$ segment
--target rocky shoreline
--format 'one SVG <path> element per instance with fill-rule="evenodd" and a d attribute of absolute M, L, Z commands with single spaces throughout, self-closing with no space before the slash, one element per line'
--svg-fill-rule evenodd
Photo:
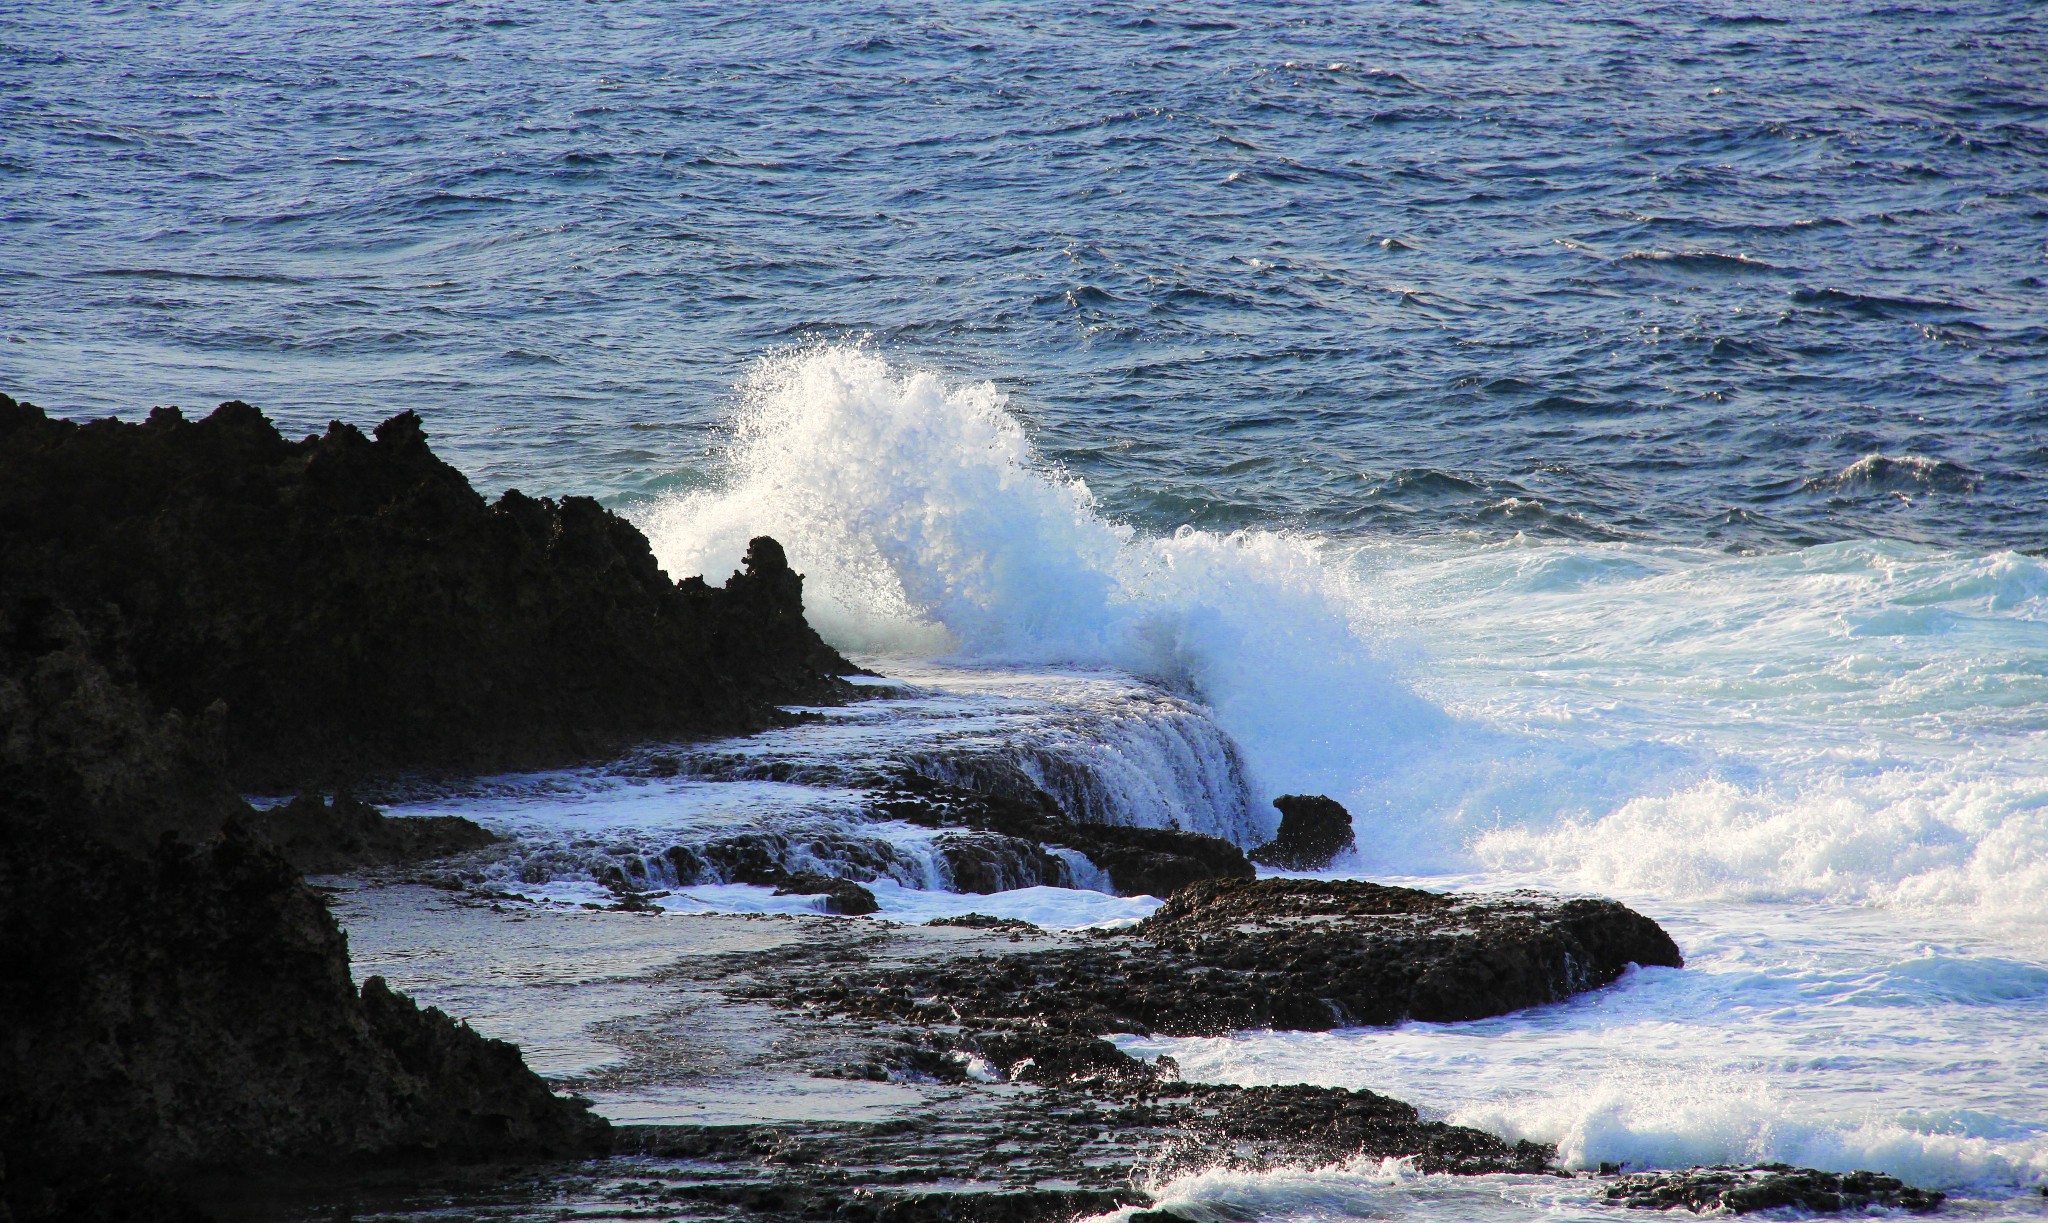
<path fill-rule="evenodd" d="M 93 651 L 158 709 L 219 719 L 223 768 L 239 789 L 277 792 L 411 770 L 470 771 L 585 759 L 649 737 L 746 732 L 785 720 L 780 705 L 844 700 L 853 667 L 821 641 L 802 616 L 801 582 L 774 541 L 762 539 L 722 587 L 663 574 L 639 530 L 587 498 L 535 499 L 513 489 L 491 504 L 431 451 L 417 415 L 401 412 L 367 434 L 337 421 L 324 434 L 290 442 L 253 406 L 231 401 L 197 422 L 161 407 L 140 425 L 106 420 L 77 425 L 0 395 L 0 556 L 10 620 L 29 633 L 52 614 L 68 614 Z"/>
<path fill-rule="evenodd" d="M 543 1080 L 515 1049 L 352 969 L 348 941 L 305 872 L 361 873 L 490 848 L 493 834 L 463 819 L 394 820 L 349 796 L 359 782 L 591 759 L 649 740 L 742 733 L 788 722 L 783 706 L 848 701 L 857 671 L 804 621 L 801 577 L 765 536 L 723 585 L 666 576 L 633 526 L 586 499 L 483 498 L 431 451 L 415 415 L 290 442 L 251 406 L 229 402 L 198 422 L 160 408 L 143 423 L 73 423 L 0 395 L 0 917 L 0 1219 L 264 1217 L 261 1195 L 341 1194 L 363 1180 L 422 1185 L 455 1175 L 478 1202 L 544 1185 L 691 1218 L 1048 1219 L 1153 1204 L 1133 1177 L 1399 1159 L 1420 1173 L 1562 1176 L 1549 1149 L 1425 1119 L 1410 1105 L 1362 1090 L 1196 1085 L 1101 1038 L 1117 1033 L 1199 1034 L 1476 1018 L 1556 1001 L 1682 956 L 1654 921 L 1610 901 L 1529 895 L 1449 896 L 1354 881 L 1257 878 L 1252 862 L 1311 869 L 1350 846 L 1349 814 L 1322 796 L 1285 796 L 1279 837 L 1252 850 L 1197 833 L 1079 822 L 1041 791 L 896 772 L 870 791 L 869 815 L 936 831 L 951 880 L 964 893 L 1070 882 L 1077 854 L 1122 892 L 1168 898 L 1136 927 L 1066 936 L 995 918 L 928 927 L 809 918 L 804 940 L 665 961 L 644 983 L 761 1018 L 776 1075 L 910 1092 L 930 1109 L 885 1120 L 613 1127 L 574 1094 L 690 1080 L 691 1043 L 654 1031 L 612 1070 Z M 1620 1206 L 1738 1211 L 1764 1207 L 1933 1209 L 1941 1200 L 1880 1176 L 1711 1168 L 1617 1179 L 1607 1193 Z M 790 869 L 764 845 L 669 851 L 671 875 L 768 885 L 852 915 L 876 908 L 861 879 Z M 650 921 L 642 882 L 618 873 L 612 921 Z M 498 913 L 498 898 L 458 891 L 435 903 Z M 244 790 L 301 795 L 257 811 Z"/>
<path fill-rule="evenodd" d="M 1137 925 L 1042 950 L 944 962 L 904 972 L 864 973 L 789 986 L 793 1000 L 882 1021 L 930 1020 L 986 1025 L 1023 1021 L 1062 1034 L 1090 1037 L 1121 1032 L 1190 1036 L 1253 1028 L 1320 1031 L 1343 1026 L 1470 1020 L 1552 1002 L 1610 983 L 1630 965 L 1681 967 L 1680 951 L 1654 922 L 1614 902 L 1520 894 L 1463 898 L 1351 880 L 1231 879 L 1193 882 L 1173 892 L 1163 907 Z"/>
<path fill-rule="evenodd" d="M 780 721 L 780 703 L 843 699 L 849 666 L 802 619 L 801 584 L 772 540 L 759 540 L 724 588 L 663 576 L 637 530 L 590 502 L 506 496 L 490 506 L 428 449 L 416 416 L 393 416 L 371 438 L 339 422 L 323 436 L 289 443 L 253 407 L 229 402 L 199 422 L 160 408 L 144 424 L 67 422 L 1 395 L 0 402 L 0 880 L 0 1016 L 0 1203 L 14 1219 L 178 1216 L 181 1183 L 219 1170 L 276 1164 L 327 1167 L 592 1155 L 608 1149 L 607 1125 L 525 1068 L 518 1051 L 350 972 L 345 939 L 300 869 L 343 870 L 475 847 L 490 836 L 466 821 L 396 822 L 346 798 L 311 794 L 272 812 L 250 809 L 237 789 L 317 787 L 337 779 L 577 758 L 646 736 L 740 731 Z"/>
<path fill-rule="evenodd" d="M 615 1054 L 567 1081 L 627 1116 L 647 1102 L 663 1113 L 720 1113 L 709 1124 L 617 1124 L 608 1160 L 505 1176 L 487 1185 L 442 1174 L 389 1205 L 389 1218 L 423 1221 L 449 1205 L 513 1213 L 543 1201 L 583 1217 L 693 1219 L 1069 1220 L 1124 1209 L 1155 1221 L 1247 1217 L 1180 1205 L 1175 1180 L 1189 1175 L 1395 1168 L 1410 1178 L 1483 1176 L 1537 1195 L 1565 1187 L 1588 1206 L 1735 1213 L 1793 1205 L 1811 1211 L 1930 1210 L 1941 1200 L 1884 1177 L 1781 1168 L 1574 1172 L 1557 1167 L 1552 1149 L 1438 1121 L 1379 1093 L 1307 1086 L 1244 1087 L 1183 1081 L 1171 1058 L 1141 1059 L 1063 1022 L 1067 1011 L 1087 1008 L 1088 981 L 1049 996 L 1036 1015 L 979 1015 L 975 997 L 933 992 L 918 1014 L 882 1020 L 832 999 L 846 979 L 939 979 L 1004 958 L 1091 947 L 1100 937 L 973 915 L 918 926 L 816 917 L 664 916 L 627 912 L 533 914 L 478 897 L 395 885 L 367 885 L 342 903 L 345 919 L 368 940 L 372 964 L 385 944 L 419 956 L 419 908 L 432 910 L 452 949 L 429 971 L 447 977 L 471 949 L 527 938 L 533 962 L 561 963 L 567 946 L 605 946 L 614 966 L 643 946 L 644 958 L 622 978 L 645 992 L 596 1025 Z"/>

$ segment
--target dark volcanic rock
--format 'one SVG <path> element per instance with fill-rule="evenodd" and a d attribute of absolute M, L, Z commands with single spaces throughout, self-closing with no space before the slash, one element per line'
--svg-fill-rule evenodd
<path fill-rule="evenodd" d="M 1324 796 L 1284 795 L 1273 801 L 1282 814 L 1282 821 L 1275 840 L 1250 851 L 1247 856 L 1254 861 L 1286 869 L 1317 870 L 1327 867 L 1336 855 L 1356 846 L 1351 816 L 1340 804 Z"/>
<path fill-rule="evenodd" d="M 1189 1170 L 1219 1166 L 1259 1170 L 1283 1165 L 1317 1167 L 1361 1157 L 1412 1158 L 1421 1172 L 1460 1174 L 1546 1171 L 1554 1150 L 1528 1141 L 1512 1144 L 1478 1130 L 1423 1120 L 1413 1105 L 1368 1091 L 1298 1085 L 1250 1087 L 1179 1082 L 1177 1068 L 1141 1062 L 1102 1039 L 1076 1035 L 1035 1023 L 986 1031 L 967 1029 L 954 1038 L 962 1048 L 982 1055 L 1011 1081 L 1123 1101 L 1125 1110 L 1104 1110 L 1110 1124 L 1133 1130 L 1171 1132 L 1137 1140 L 1171 1148 L 1154 1157 L 1154 1169 Z"/>
<path fill-rule="evenodd" d="M 1042 928 L 1031 922 L 1021 919 L 970 912 L 953 916 L 932 919 L 924 923 L 928 926 L 949 927 L 1004 931 L 1018 933 L 1042 933 Z"/>
<path fill-rule="evenodd" d="M 167 838 L 153 854 L 132 856 L 43 825 L 8 821 L 7 836 L 42 839 L 38 854 L 0 854 L 0 940 L 9 949 L 0 983 L 5 1040 L 0 1046 L 0 1146 L 8 1171 L 7 1194 L 18 1213 L 34 1215 L 38 1179 L 53 1187 L 121 1165 L 172 1176 L 210 1167 L 274 1160 L 344 1162 L 373 1155 L 473 1159 L 572 1153 L 602 1148 L 604 1127 L 579 1105 L 554 1096 L 509 1044 L 489 1040 L 370 981 L 358 992 L 350 981 L 345 943 L 320 899 L 284 861 L 237 831 L 205 849 Z"/>
<path fill-rule="evenodd" d="M 1015 957 L 952 957 L 949 944 L 928 943 L 917 958 L 916 988 L 932 991 L 887 1018 L 908 1023 L 873 1026 L 863 1061 L 840 1066 L 839 1077 L 947 1082 L 965 1090 L 899 1121 L 870 1127 L 775 1129 L 773 1151 L 729 1133 L 690 1152 L 732 1170 L 720 1183 L 752 1177 L 749 1166 L 783 1162 L 812 1172 L 777 1172 L 789 1215 L 869 1218 L 838 1194 L 851 1178 L 871 1205 L 897 1200 L 895 1186 L 980 1184 L 988 1189 L 1053 1182 L 1112 1192 L 1198 1170 L 1318 1167 L 1359 1158 L 1404 1158 L 1423 1172 L 1461 1174 L 1550 1172 L 1553 1149 L 1422 1118 L 1411 1105 L 1371 1092 L 1307 1086 L 1246 1087 L 1183 1082 L 1170 1057 L 1144 1062 L 1052 1012 L 1025 1017 L 992 1016 L 977 1007 L 982 996 L 953 988 L 959 977 L 1001 972 Z M 877 957 L 891 955 L 893 936 L 884 929 L 856 944 L 844 938 L 719 959 L 696 970 L 736 997 L 778 1004 L 794 1024 L 836 1028 L 833 1013 L 878 1016 L 850 983 L 892 976 Z M 1004 937 L 1061 940 L 1061 936 L 986 920 L 955 919 L 947 923 Z M 987 1081 L 1033 1087 L 973 1099 Z M 678 1176 L 705 1179 L 701 1165 Z"/>
<path fill-rule="evenodd" d="M 819 895 L 825 899 L 824 912 L 849 916 L 862 916 L 876 913 L 880 907 L 872 891 L 854 881 L 810 872 L 790 872 L 783 877 L 776 888 L 776 895 Z"/>
<path fill-rule="evenodd" d="M 1089 1034 L 1129 1031 L 1208 1036 L 1250 1026 L 1315 1031 L 1356 1024 L 1469 1020 L 1554 1001 L 1612 982 L 1629 964 L 1681 966 L 1679 950 L 1656 923 L 1613 901 L 1553 898 L 1529 893 L 1458 897 L 1350 880 L 1207 880 L 1185 886 L 1142 924 L 1074 945 L 830 979 L 808 989 L 805 999 L 863 1015 L 949 1022 L 1037 1021 L 1059 1030 Z"/>
<path fill-rule="evenodd" d="M 742 883 L 771 887 L 782 886 L 792 873 L 785 863 L 803 859 L 834 864 L 841 876 L 856 882 L 867 882 L 891 873 L 917 870 L 915 861 L 897 847 L 876 838 L 866 838 L 826 829 L 814 829 L 798 835 L 759 830 L 731 834 L 694 846 L 672 846 L 661 855 L 678 883 Z M 640 886 L 635 881 L 625 880 L 630 886 Z"/>
<path fill-rule="evenodd" d="M 1865 1171 L 1839 1174 L 1775 1164 L 1755 1167 L 1718 1166 L 1675 1172 L 1653 1172 L 1624 1175 L 1604 1189 L 1607 1200 L 1633 1208 L 1663 1210 L 1683 1209 L 1700 1214 L 1739 1214 L 1790 1207 L 1817 1213 L 1867 1213 L 1872 1206 L 1923 1214 L 1936 1210 L 1945 1198 L 1943 1193 L 1916 1189 L 1891 1176 Z"/>
<path fill-rule="evenodd" d="M 826 897 L 825 912 L 846 915 L 868 915 L 880 909 L 872 892 L 860 884 L 875 879 L 900 863 L 892 846 L 826 833 L 813 834 L 804 845 L 813 859 L 837 859 L 846 870 L 860 872 L 860 880 L 807 870 L 792 871 L 783 865 L 795 848 L 789 836 L 763 831 L 726 836 L 693 849 L 686 846 L 671 847 L 663 856 L 680 883 L 729 882 L 775 888 L 778 895 L 820 895 Z M 602 881 L 618 892 L 639 891 L 641 881 L 627 878 L 622 870 L 614 866 Z"/>
<path fill-rule="evenodd" d="M 1026 795 L 985 793 L 905 771 L 890 780 L 868 807 L 873 816 L 937 828 L 963 828 L 997 836 L 944 838 L 941 846 L 958 891 L 982 893 L 1038 884 L 1071 886 L 1071 871 L 1063 861 L 1037 847 L 1051 845 L 1077 850 L 1108 875 L 1119 894 L 1165 896 L 1190 883 L 1205 879 L 1250 878 L 1256 873 L 1239 848 L 1219 838 L 1179 830 L 1078 823 L 1070 820 L 1050 796 L 1035 790 Z"/>
<path fill-rule="evenodd" d="M 343 872 L 369 866 L 393 865 L 447 856 L 495 844 L 498 838 L 472 821 L 456 816 L 392 818 L 343 792 L 336 795 L 331 803 L 310 791 L 281 806 L 242 817 L 243 826 L 268 843 L 299 870 L 315 874 Z"/>
<path fill-rule="evenodd" d="M 755 540 L 743 571 L 717 589 L 696 578 L 671 583 L 635 527 L 586 498 L 536 499 L 513 492 L 488 505 L 457 471 L 432 454 L 417 416 L 404 412 L 366 435 L 338 422 L 322 436 L 287 442 L 256 408 L 230 402 L 197 423 L 160 408 L 143 424 L 61 421 L 0 395 L 0 598 L 17 618 L 39 619 L 42 604 L 69 607 L 112 670 L 130 675 L 153 707 L 221 718 L 229 773 L 245 788 L 285 788 L 402 770 L 538 764 L 589 754 L 641 736 L 754 730 L 778 721 L 777 703 L 840 699 L 850 667 L 802 619 L 801 582 L 773 540 Z"/>
<path fill-rule="evenodd" d="M 1033 886 L 1073 887 L 1074 883 L 1070 862 L 1035 840 L 983 831 L 943 835 L 933 843 L 954 892 L 984 895 Z"/>
<path fill-rule="evenodd" d="M 489 1040 L 372 982 L 353 986 L 344 940 L 317 892 L 255 831 L 264 819 L 238 799 L 221 770 L 226 725 L 217 706 L 193 716 L 161 711 L 122 671 L 130 655 L 64 605 L 10 575 L 0 606 L 0 1138 L 0 1207 L 14 1218 L 177 1217 L 174 1182 L 196 1172 L 289 1160 L 329 1165 L 363 1159 L 465 1160 L 577 1154 L 603 1147 L 606 1127 L 577 1103 L 554 1096 L 511 1046 Z M 285 824 L 333 822 L 334 810 L 308 802 Z"/>
<path fill-rule="evenodd" d="M 1162 1088 L 1157 1098 L 1170 1102 L 1178 1095 L 1188 1106 L 1173 1120 L 1185 1143 L 1206 1150 L 1206 1159 L 1188 1151 L 1179 1157 L 1180 1171 L 1222 1164 L 1259 1169 L 1281 1166 L 1324 1166 L 1357 1158 L 1411 1158 L 1420 1172 L 1462 1175 L 1546 1172 L 1555 1151 L 1550 1147 L 1525 1141 L 1511 1144 L 1479 1130 L 1421 1119 L 1413 1106 L 1369 1091 L 1296 1085 L 1246 1088 L 1228 1085 L 1194 1084 Z"/>

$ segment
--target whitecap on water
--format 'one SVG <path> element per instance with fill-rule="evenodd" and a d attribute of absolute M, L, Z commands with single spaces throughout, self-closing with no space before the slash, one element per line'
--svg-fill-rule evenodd
<path fill-rule="evenodd" d="M 1491 888 L 1528 883 L 1620 895 L 1674 928 L 1692 966 L 1636 974 L 1590 999 L 1477 1024 L 1166 1043 L 1190 1075 L 1367 1086 L 1506 1135 L 1556 1143 L 1566 1161 L 1662 1164 L 1767 1159 L 1878 1170 L 1997 1196 L 2048 1176 L 2036 1097 L 2048 1078 L 2040 1036 L 2048 942 L 2048 567 L 2037 559 L 1864 541 L 1749 557 L 1662 546 L 1449 540 L 1336 542 L 1280 531 L 1142 533 L 1107 518 L 1083 482 L 1040 460 L 997 389 L 900 366 L 867 348 L 819 347 L 769 358 L 748 384 L 724 483 L 656 505 L 641 518 L 670 571 L 723 573 L 755 532 L 783 540 L 823 633 L 843 648 L 887 651 L 881 670 L 932 668 L 961 700 L 960 677 L 1068 673 L 1158 694 L 1148 725 L 1209 723 L 1237 763 L 1208 773 L 1158 738 L 1119 738 L 1114 718 L 1060 722 L 1062 701 L 1088 707 L 1084 684 L 985 731 L 1079 760 L 1129 795 L 1179 768 L 1125 819 L 1221 829 L 1244 845 L 1270 827 L 1263 800 L 1283 791 L 1330 793 L 1355 812 L 1361 870 Z M 1110 902 L 1052 889 L 998 900 L 920 895 L 915 877 L 878 881 L 886 912 L 917 915 L 960 904 L 1050 924 L 1079 924 Z M 1357 1208 L 1400 1216 L 1383 1169 L 1347 1169 L 1285 1188 L 1292 1218 Z M 734 753 L 802 753 L 799 731 L 769 735 Z M 839 727 L 848 753 L 879 744 L 856 714 Z M 1229 1192 L 1254 1198 L 1280 1182 L 1251 1179 Z M 1466 1183 L 1445 1193 L 1510 1198 Z"/>

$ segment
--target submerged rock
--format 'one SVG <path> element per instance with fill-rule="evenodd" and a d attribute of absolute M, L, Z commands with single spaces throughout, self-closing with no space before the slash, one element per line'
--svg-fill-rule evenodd
<path fill-rule="evenodd" d="M 111 668 L 130 677 L 151 706 L 193 718 L 215 709 L 228 772 L 243 789 L 288 789 L 403 770 L 538 765 L 588 755 L 639 737 L 757 729 L 779 721 L 778 703 L 840 700 L 852 667 L 822 642 L 802 618 L 801 581 L 774 540 L 758 539 L 723 588 L 664 575 L 640 531 L 588 498 L 536 499 L 512 491 L 490 505 L 429 448 L 418 416 L 406 411 L 367 435 L 338 421 L 324 435 L 288 442 L 256 408 L 231 401 L 198 422 L 161 407 L 145 423 L 53 421 L 37 408 L 0 395 L 0 599 L 31 619 L 43 605 L 70 608 Z"/>
<path fill-rule="evenodd" d="M 1715 1166 L 1682 1171 L 1637 1173 L 1623 1176 L 1606 1187 L 1604 1195 L 1608 1201 L 1638 1209 L 1670 1210 L 1683 1209 L 1696 1214 L 1742 1214 L 1789 1207 L 1816 1213 L 1867 1213 L 1874 1207 L 1918 1213 L 1932 1213 L 1946 1199 L 1943 1193 L 1918 1189 L 1888 1175 L 1865 1171 L 1840 1174 L 1777 1164 L 1749 1167 Z"/>
<path fill-rule="evenodd" d="M 1250 851 L 1247 856 L 1256 862 L 1291 870 L 1319 870 L 1327 867 L 1337 855 L 1356 846 L 1351 814 L 1333 799 L 1318 795 L 1285 795 L 1275 799 L 1273 804 L 1282 813 L 1282 821 L 1275 839 Z"/>
<path fill-rule="evenodd" d="M 1475 1019 L 1560 1000 L 1613 981 L 1631 964 L 1679 967 L 1684 962 L 1675 944 L 1655 922 L 1613 901 L 1559 898 L 1524 892 L 1479 896 L 1446 895 L 1352 880 L 1230 879 L 1190 883 L 1142 923 L 1042 950 L 927 964 L 822 982 L 802 997 L 846 1011 L 879 1017 L 928 1019 L 946 1013 L 974 1022 L 1029 1020 L 1063 1031 L 1094 1035 L 1130 1031 L 1206 1036 L 1251 1027 L 1312 1030 L 1415 1019 L 1442 1022 Z"/>

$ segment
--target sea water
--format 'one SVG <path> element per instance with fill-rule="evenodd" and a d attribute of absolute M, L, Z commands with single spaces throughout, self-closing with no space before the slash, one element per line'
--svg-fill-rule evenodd
<path fill-rule="evenodd" d="M 1133 1053 L 1171 1053 L 1192 1078 L 1373 1087 L 1505 1136 L 1555 1143 L 1570 1167 L 1785 1161 L 1841 1170 L 1871 1166 L 1930 1185 L 2003 1199 L 2048 1180 L 2048 809 L 2041 716 L 2048 693 L 2048 565 L 2024 556 L 1865 540 L 1750 555 L 1658 544 L 1349 539 L 1280 531 L 1142 533 L 1106 519 L 1081 483 L 1038 464 L 993 389 L 893 365 L 861 349 L 827 348 L 770 360 L 747 391 L 728 483 L 646 512 L 657 550 L 676 568 L 718 570 L 738 554 L 737 522 L 779 533 L 809 578 L 816 618 L 840 640 L 873 648 L 936 648 L 992 666 L 1104 666 L 1198 698 L 1243 752 L 1254 793 L 1329 792 L 1354 811 L 1360 848 L 1333 873 L 1465 889 L 1531 885 L 1623 897 L 1664 921 L 1689 956 L 1685 970 L 1650 969 L 1573 1003 L 1474 1024 L 1127 1043 Z M 849 446 L 861 459 L 826 463 L 820 446 Z"/>
<path fill-rule="evenodd" d="M 1469 1024 L 1124 1043 L 1136 1055 L 1172 1054 L 1191 1078 L 1365 1086 L 1504 1136 L 1552 1142 L 1570 1167 L 1774 1160 L 1886 1171 L 1956 1195 L 1971 1218 L 2039 1217 L 2048 1169 L 2048 449 L 2048 38 L 2026 3 L 1852 5 L 1104 4 L 702 6 L 458 1 L 438 4 L 0 5 L 0 389 L 76 416 L 245 397 L 298 432 L 411 407 L 481 488 L 598 495 L 639 522 L 672 574 L 725 575 L 757 532 L 783 540 L 826 638 L 889 679 L 867 700 L 774 734 L 605 769 L 488 781 L 399 809 L 464 812 L 518 839 L 489 887 L 563 909 L 608 900 L 597 873 L 620 866 L 670 910 L 811 908 L 814 899 L 650 875 L 663 847 L 737 830 L 785 835 L 798 865 L 874 861 L 883 913 L 916 920 L 970 908 L 1064 926 L 1133 921 L 1151 906 L 1088 876 L 987 898 L 950 893 L 929 832 L 862 814 L 876 769 L 967 759 L 1033 779 L 1089 818 L 1263 838 L 1277 793 L 1330 793 L 1354 812 L 1360 847 L 1331 873 L 1449 888 L 1534 886 L 1620 897 L 1666 925 L 1689 959 L 1568 1003 Z M 1193 1217 L 1597 1217 L 1587 1187 L 1527 1177 L 1448 1181 L 1377 1163 L 1252 1176 L 1209 1172 L 1154 1186 Z"/>

